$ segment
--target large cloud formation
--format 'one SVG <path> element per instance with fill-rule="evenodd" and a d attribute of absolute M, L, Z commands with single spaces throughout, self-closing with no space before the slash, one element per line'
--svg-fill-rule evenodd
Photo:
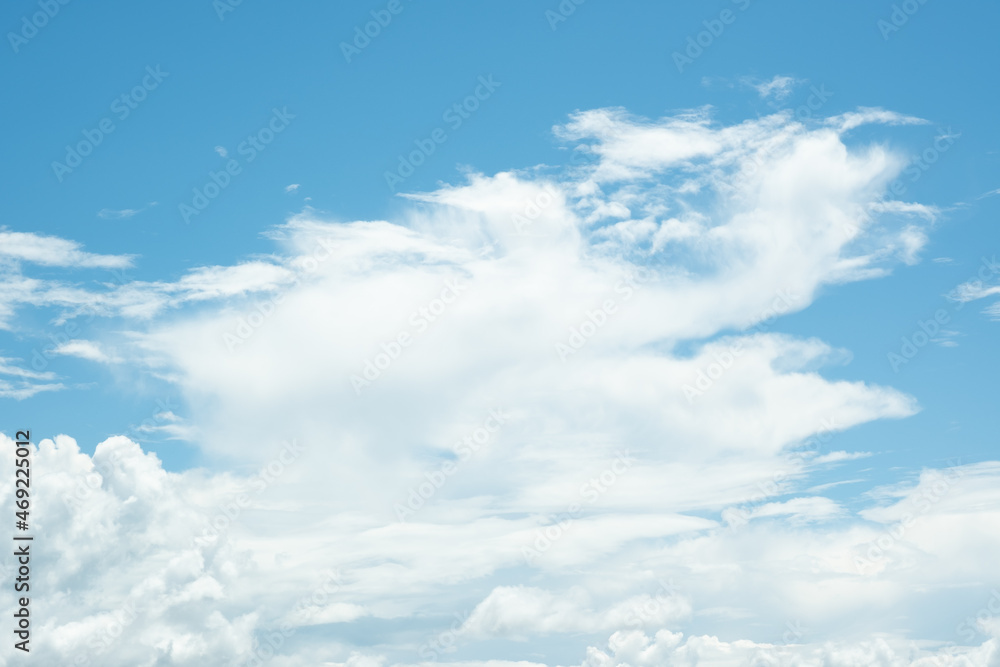
<path fill-rule="evenodd" d="M 823 286 L 877 277 L 899 264 L 917 262 L 934 209 L 886 198 L 886 187 L 905 166 L 905 158 L 883 145 L 855 145 L 850 133 L 864 123 L 917 124 L 919 120 L 872 108 L 805 124 L 784 113 L 723 127 L 702 110 L 650 122 L 607 108 L 573 115 L 555 134 L 573 146 L 572 166 L 466 177 L 466 183 L 412 196 L 399 221 L 332 222 L 310 210 L 267 232 L 277 253 L 233 266 L 198 268 L 177 282 L 107 284 L 103 292 L 23 275 L 38 253 L 18 252 L 3 277 L 22 288 L 0 304 L 0 315 L 34 301 L 56 308 L 59 323 L 88 312 L 120 322 L 114 333 L 64 343 L 62 354 L 152 371 L 186 397 L 184 420 L 171 412 L 169 426 L 193 439 L 222 472 L 169 473 L 128 438 L 111 438 L 88 457 L 66 436 L 40 442 L 36 458 L 41 587 L 37 595 L 38 661 L 101 665 L 261 665 L 515 664 L 650 665 L 998 665 L 994 599 L 1000 464 L 955 465 L 869 493 L 859 511 L 809 486 L 811 475 L 868 454 L 827 450 L 832 433 L 874 420 L 906 417 L 919 409 L 915 399 L 885 386 L 825 379 L 818 370 L 850 357 L 820 340 L 775 333 L 778 317 L 810 306 Z M 92 267 L 133 261 L 92 256 L 69 244 L 59 251 Z"/>

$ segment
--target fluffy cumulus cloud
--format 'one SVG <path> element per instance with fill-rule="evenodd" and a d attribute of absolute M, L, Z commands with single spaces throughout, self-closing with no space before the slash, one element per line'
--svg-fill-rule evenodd
<path fill-rule="evenodd" d="M 49 662 L 80 656 L 101 665 L 376 665 L 448 663 L 458 665 L 987 665 L 998 664 L 994 555 L 1000 547 L 1000 467 L 954 463 L 846 503 L 828 497 L 812 477 L 868 453 L 826 450 L 831 434 L 875 420 L 905 418 L 920 409 L 915 397 L 859 379 L 827 380 L 822 369 L 850 362 L 850 350 L 777 332 L 780 316 L 809 307 L 823 286 L 875 278 L 919 257 L 929 211 L 885 196 L 906 161 L 884 143 L 857 143 L 850 133 L 860 125 L 920 122 L 888 111 L 867 109 L 806 125 L 783 113 L 726 126 L 701 110 L 652 121 L 607 109 L 577 113 L 555 130 L 575 156 L 566 169 L 477 175 L 429 193 L 411 194 L 400 220 L 336 223 L 309 209 L 267 232 L 276 253 L 230 266 L 198 267 L 175 282 L 108 282 L 101 291 L 52 278 L 33 280 L 18 260 L 3 278 L 18 286 L 0 304 L 12 313 L 24 303 L 47 305 L 60 323 L 89 314 L 115 319 L 115 331 L 63 343 L 59 354 L 151 370 L 185 396 L 184 420 L 172 413 L 161 421 L 198 446 L 219 471 L 168 472 L 126 438 L 110 438 L 89 457 L 67 436 L 40 443 L 36 457 L 40 589 L 36 610 Z M 54 383 L 57 378 L 21 376 L 19 382 Z"/>

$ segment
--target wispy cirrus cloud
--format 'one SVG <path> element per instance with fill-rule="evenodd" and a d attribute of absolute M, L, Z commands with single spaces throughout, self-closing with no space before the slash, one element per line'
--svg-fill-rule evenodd
<path fill-rule="evenodd" d="M 32 233 L 0 231 L 0 260 L 5 259 L 33 263 L 45 266 L 75 268 L 121 269 L 131 267 L 134 261 L 134 255 L 104 255 L 85 252 L 79 243 L 52 236 L 45 236 Z"/>
<path fill-rule="evenodd" d="M 18 365 L 18 360 L 0 357 L 0 398 L 8 398 L 19 400 L 29 398 L 39 393 L 49 391 L 58 391 L 66 388 L 63 384 L 55 381 L 57 377 L 54 373 L 29 370 Z"/>
<path fill-rule="evenodd" d="M 101 219 L 128 219 L 148 209 L 157 205 L 157 202 L 151 202 L 144 207 L 137 209 L 120 209 L 120 210 L 105 208 L 100 210 L 97 214 Z"/>
<path fill-rule="evenodd" d="M 119 363 L 122 361 L 120 358 L 108 355 L 101 349 L 100 345 L 92 341 L 82 340 L 72 340 L 58 346 L 54 351 L 55 354 L 75 357 L 104 364 Z"/>
<path fill-rule="evenodd" d="M 771 99 L 780 102 L 788 98 L 800 81 L 790 76 L 776 75 L 772 79 L 764 81 L 752 78 L 745 78 L 741 80 L 743 84 L 748 86 L 756 90 L 759 96 L 764 100 Z"/>

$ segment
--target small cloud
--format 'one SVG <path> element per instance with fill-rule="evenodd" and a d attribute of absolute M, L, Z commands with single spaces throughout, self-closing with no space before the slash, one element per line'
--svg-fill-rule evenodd
<path fill-rule="evenodd" d="M 996 321 L 1000 321 L 1000 302 L 996 302 L 983 310 L 983 313 L 990 317 L 990 319 Z"/>
<path fill-rule="evenodd" d="M 0 379 L 0 398 L 11 398 L 17 400 L 24 400 L 44 391 L 58 391 L 66 388 L 64 384 L 59 383 L 55 384 L 38 384 L 22 383 L 15 385 Z"/>
<path fill-rule="evenodd" d="M 962 283 L 952 291 L 948 296 L 949 299 L 961 303 L 965 303 L 1000 294 L 1000 286 L 985 286 L 979 280 Z"/>
<path fill-rule="evenodd" d="M 869 452 L 857 452 L 835 451 L 816 458 L 813 462 L 815 464 L 820 464 L 837 463 L 871 457 L 873 455 Z"/>
<path fill-rule="evenodd" d="M 949 257 L 939 257 L 937 258 L 932 258 L 934 263 L 944 264 L 951 263 L 955 260 Z"/>
<path fill-rule="evenodd" d="M 889 111 L 879 108 L 861 107 L 856 111 L 848 112 L 826 119 L 825 124 L 836 128 L 838 132 L 845 133 L 864 125 L 875 124 L 881 124 L 894 126 L 911 125 L 927 125 L 929 121 L 916 117 Z"/>
<path fill-rule="evenodd" d="M 105 208 L 100 210 L 97 215 L 103 219 L 126 219 L 132 217 L 140 212 L 142 209 L 130 209 L 114 210 Z"/>
<path fill-rule="evenodd" d="M 13 376 L 21 379 L 42 380 L 48 381 L 56 378 L 55 374 L 50 372 L 39 372 L 27 370 L 14 365 L 15 360 L 7 358 L 0 357 L 0 375 L 4 375 Z"/>
<path fill-rule="evenodd" d="M 808 493 L 817 493 L 841 486 L 845 485 L 865 482 L 865 479 L 850 479 L 848 480 L 844 480 L 818 485 L 810 488 L 805 491 Z"/>
<path fill-rule="evenodd" d="M 145 207 L 138 209 L 124 209 L 118 210 L 106 208 L 100 210 L 97 214 L 101 219 L 128 219 L 149 208 L 156 206 L 157 202 L 149 202 Z"/>
<path fill-rule="evenodd" d="M 154 415 L 154 423 L 145 422 L 134 428 L 135 432 L 151 436 L 162 435 L 167 440 L 194 441 L 198 434 L 197 429 L 191 425 L 185 424 L 183 419 L 179 417 L 171 411 L 163 411 Z"/>
<path fill-rule="evenodd" d="M 932 342 L 942 347 L 957 347 L 958 343 L 954 339 L 961 335 L 958 331 L 950 330 L 941 330 L 938 336 L 931 339 Z"/>
<path fill-rule="evenodd" d="M 285 187 L 285 192 L 288 193 L 292 192 L 296 190 L 300 187 L 300 184 L 294 183 L 296 184 L 291 184 Z"/>
<path fill-rule="evenodd" d="M 914 203 L 891 200 L 875 202 L 870 205 L 870 210 L 881 213 L 888 213 L 920 217 L 932 222 L 940 215 L 940 211 L 937 207 Z"/>
<path fill-rule="evenodd" d="M 115 357 L 111 357 L 104 353 L 96 343 L 84 340 L 72 340 L 57 347 L 55 353 L 60 355 L 76 357 L 104 364 L 119 363 L 121 360 Z"/>
<path fill-rule="evenodd" d="M 7 258 L 11 260 L 29 262 L 45 266 L 116 269 L 127 268 L 133 266 L 133 255 L 102 255 L 85 252 L 79 243 L 57 237 L 37 235 L 33 233 L 15 232 L 8 232 L 0 228 L 0 258 Z"/>
<path fill-rule="evenodd" d="M 961 137 L 961 133 L 953 132 L 945 132 L 935 137 L 936 140 L 942 139 L 945 140 L 956 140 Z"/>
<path fill-rule="evenodd" d="M 792 523 L 799 524 L 824 521 L 841 517 L 845 512 L 844 508 L 834 501 L 824 497 L 800 497 L 781 502 L 768 503 L 754 509 L 750 513 L 749 519 L 772 517 L 787 517 Z"/>
<path fill-rule="evenodd" d="M 10 376 L 15 379 L 9 381 L 0 377 L 0 398 L 9 398 L 17 400 L 22 400 L 46 391 L 56 391 L 66 389 L 62 383 L 49 383 L 56 378 L 55 374 L 50 372 L 38 372 L 25 369 L 14 364 L 15 360 L 0 357 L 0 376 Z"/>
<path fill-rule="evenodd" d="M 220 156 L 224 158 L 228 157 L 228 152 L 224 147 L 220 146 L 216 146 L 214 149 Z"/>
<path fill-rule="evenodd" d="M 1000 188 L 987 192 L 976 198 L 978 200 L 994 196 L 1000 195 Z"/>
<path fill-rule="evenodd" d="M 777 101 L 782 101 L 790 95 L 799 81 L 790 76 L 775 76 L 769 81 L 761 82 L 751 78 L 746 78 L 742 79 L 742 83 L 751 87 L 757 91 L 762 100 L 772 98 Z"/>
<path fill-rule="evenodd" d="M 714 88 L 722 88 L 731 89 L 735 88 L 736 84 L 734 81 L 726 77 L 714 76 L 703 76 L 701 80 L 701 86 L 711 89 Z M 738 81 L 744 85 L 749 85 L 750 78 L 744 77 Z"/>

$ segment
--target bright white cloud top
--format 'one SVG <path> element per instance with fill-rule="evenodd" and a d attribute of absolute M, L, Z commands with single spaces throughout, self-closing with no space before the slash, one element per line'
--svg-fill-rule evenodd
<path fill-rule="evenodd" d="M 907 159 L 884 144 L 851 139 L 863 124 L 917 124 L 920 120 L 873 108 L 805 124 L 786 112 L 724 126 L 703 110 L 652 121 L 604 108 L 575 114 L 555 131 L 577 155 L 570 168 L 469 175 L 465 183 L 411 196 L 400 220 L 337 222 L 309 209 L 268 232 L 276 254 L 192 270 L 177 281 L 109 283 L 98 289 L 31 276 L 33 264 L 118 269 L 142 259 L 88 254 L 71 241 L 3 231 L 1 322 L 29 304 L 60 307 L 63 322 L 93 312 L 120 325 L 97 340 L 67 340 L 58 354 L 149 371 L 179 387 L 189 407 L 183 420 L 172 413 L 160 420 L 174 435 L 193 441 L 229 472 L 168 472 L 126 437 L 109 438 L 90 458 L 66 435 L 39 444 L 37 512 L 47 590 L 33 603 L 49 641 L 34 658 L 41 664 L 384 665 L 403 664 L 524 665 L 525 646 L 546 646 L 572 665 L 1000 665 L 1000 599 L 983 594 L 980 608 L 939 616 L 931 634 L 909 612 L 946 603 L 954 591 L 997 581 L 995 555 L 1000 547 L 1000 463 L 954 464 L 883 489 L 849 508 L 813 486 L 813 474 L 867 453 L 827 450 L 829 434 L 876 420 L 905 418 L 920 409 L 913 396 L 860 379 L 832 381 L 818 371 L 850 357 L 822 340 L 771 333 L 775 318 L 809 307 L 823 286 L 877 278 L 919 257 L 934 211 L 887 194 Z M 6 361 L 0 367 L 0 393 L 55 389 L 59 378 Z M 995 295 L 996 287 L 962 287 L 959 299 Z M 791 81 L 773 80 L 765 94 L 779 94 Z"/>

